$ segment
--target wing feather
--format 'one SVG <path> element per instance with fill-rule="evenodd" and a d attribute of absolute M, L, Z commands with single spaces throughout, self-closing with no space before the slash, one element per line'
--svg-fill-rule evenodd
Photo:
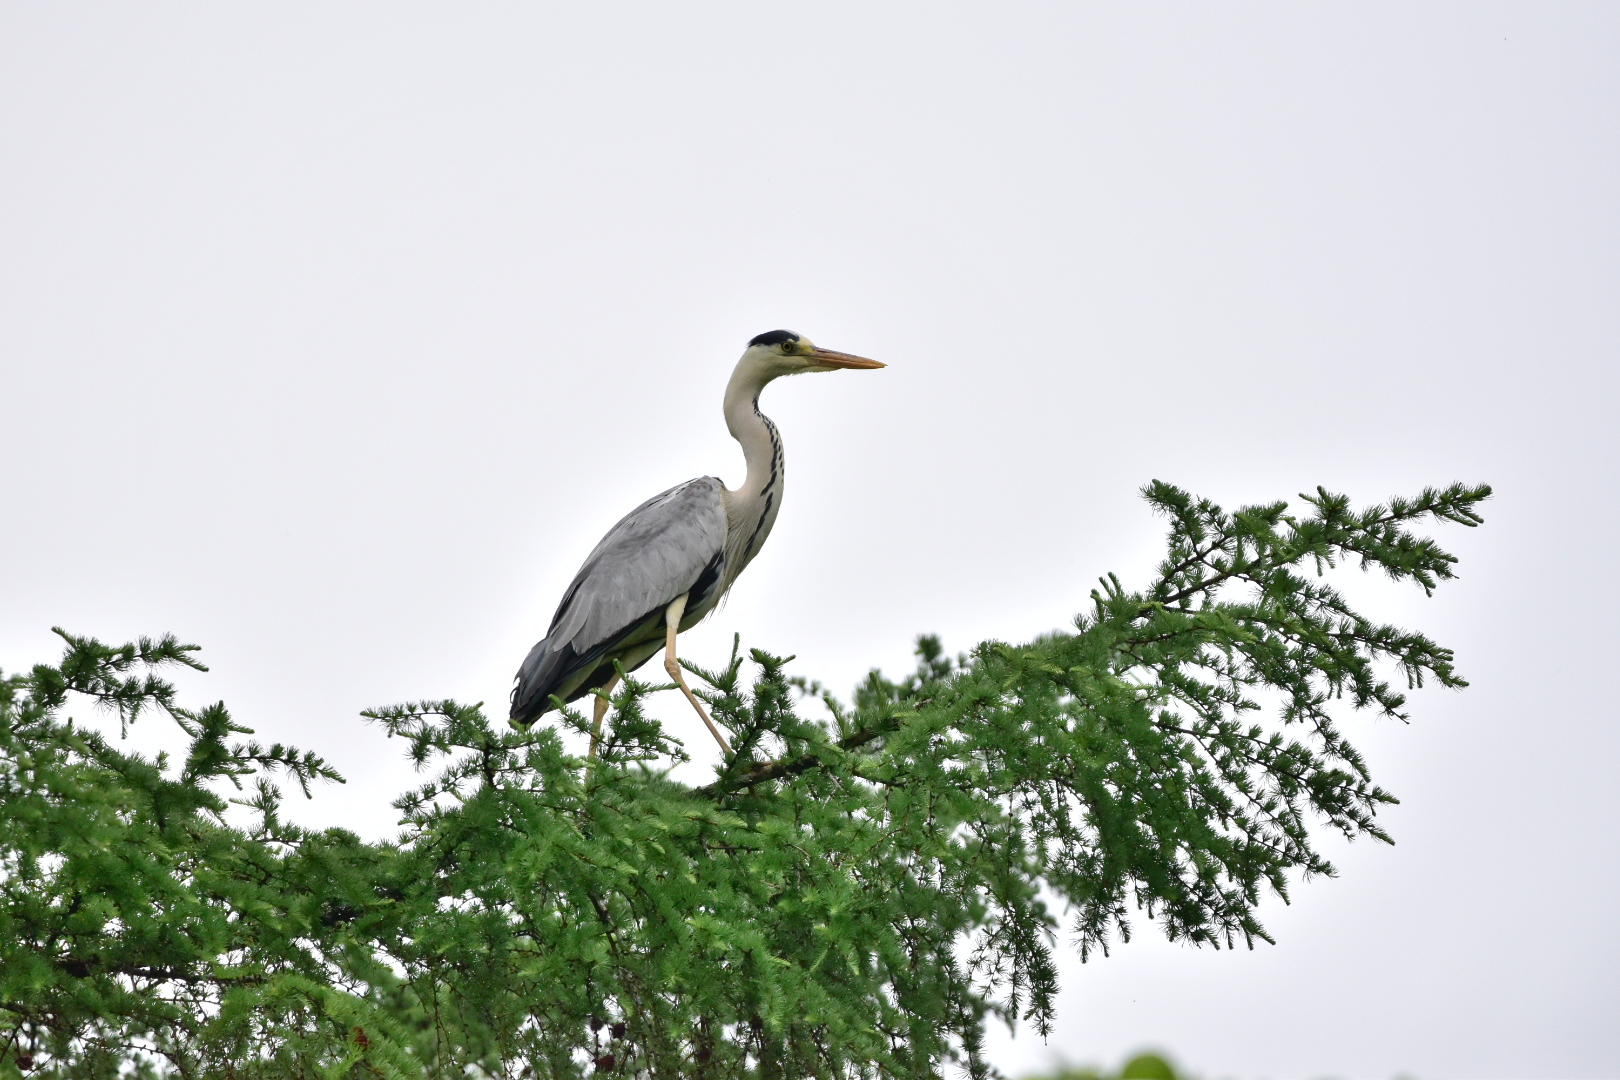
<path fill-rule="evenodd" d="M 591 687 L 591 678 L 615 650 L 650 632 L 648 624 L 676 598 L 708 583 L 710 589 L 722 578 L 727 523 L 720 480 L 706 476 L 678 485 L 646 501 L 621 519 L 592 551 L 566 591 L 545 638 L 533 647 L 518 673 L 512 696 L 512 719 L 528 723 L 549 709 L 552 693 L 570 701 Z"/>

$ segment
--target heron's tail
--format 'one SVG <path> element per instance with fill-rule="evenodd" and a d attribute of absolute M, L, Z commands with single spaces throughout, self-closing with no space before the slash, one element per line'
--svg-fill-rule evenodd
<path fill-rule="evenodd" d="M 549 639 L 542 639 L 533 646 L 516 674 L 510 697 L 510 720 L 515 726 L 527 727 L 552 708 L 551 697 L 555 690 L 559 656 L 551 649 Z"/>

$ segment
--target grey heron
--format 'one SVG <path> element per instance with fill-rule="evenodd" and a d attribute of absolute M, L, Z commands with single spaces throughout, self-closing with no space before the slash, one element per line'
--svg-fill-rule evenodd
<path fill-rule="evenodd" d="M 766 541 L 781 507 L 784 474 L 782 441 L 777 428 L 758 408 L 762 388 L 778 377 L 809 372 L 884 368 L 878 361 L 820 348 L 792 331 L 775 330 L 751 339 L 726 386 L 723 408 L 729 432 L 742 445 L 747 473 L 741 487 L 731 491 L 716 477 L 700 477 L 664 491 L 638 506 L 606 533 L 567 588 L 544 638 L 533 646 L 518 671 L 511 697 L 510 721 L 515 728 L 526 728 L 554 706 L 554 699 L 568 702 L 598 690 L 589 754 L 594 758 L 610 694 L 619 680 L 618 668 L 632 672 L 663 648 L 664 666 L 728 757 L 732 749 L 683 678 L 676 651 L 676 637 L 711 612 Z"/>

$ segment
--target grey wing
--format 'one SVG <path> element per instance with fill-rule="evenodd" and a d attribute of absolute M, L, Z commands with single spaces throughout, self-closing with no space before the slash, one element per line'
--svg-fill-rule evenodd
<path fill-rule="evenodd" d="M 676 486 L 643 503 L 617 523 L 590 554 L 563 597 L 546 636 L 532 648 L 518 672 L 511 700 L 512 721 L 526 725 L 549 709 L 552 694 L 569 701 L 610 678 L 612 653 L 655 632 L 662 638 L 662 613 L 675 598 L 690 592 L 689 608 L 718 587 L 723 577 L 727 525 L 720 480 L 704 477 Z"/>

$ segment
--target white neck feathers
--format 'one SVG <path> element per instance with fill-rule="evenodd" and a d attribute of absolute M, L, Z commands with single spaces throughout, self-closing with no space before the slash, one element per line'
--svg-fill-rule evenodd
<path fill-rule="evenodd" d="M 781 505 L 784 461 L 781 438 L 774 424 L 758 408 L 758 396 L 772 377 L 746 361 L 740 362 L 727 386 L 723 408 L 729 431 L 742 447 L 748 471 L 740 487 L 724 492 L 729 531 L 726 548 L 726 588 L 757 553 L 771 529 Z"/>

